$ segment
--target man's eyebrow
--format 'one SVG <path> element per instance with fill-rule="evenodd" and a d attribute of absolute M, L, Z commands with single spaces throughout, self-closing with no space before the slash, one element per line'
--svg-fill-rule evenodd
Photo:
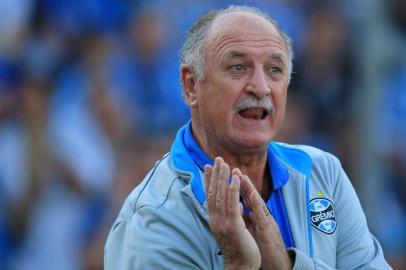
<path fill-rule="evenodd" d="M 279 61 L 283 63 L 285 63 L 283 55 L 278 53 L 271 53 L 273 54 L 269 55 L 269 59 L 271 60 L 275 60 Z"/>
<path fill-rule="evenodd" d="M 243 58 L 247 56 L 249 54 L 240 51 L 236 51 L 234 50 L 226 53 L 224 58 L 228 59 L 237 58 Z"/>

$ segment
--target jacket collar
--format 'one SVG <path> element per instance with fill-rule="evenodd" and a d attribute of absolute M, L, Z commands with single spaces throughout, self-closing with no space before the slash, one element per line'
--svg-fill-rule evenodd
<path fill-rule="evenodd" d="M 190 121 L 179 130 L 171 149 L 171 154 L 175 168 L 180 172 L 189 174 L 191 176 L 190 183 L 193 194 L 200 204 L 203 205 L 206 199 L 204 188 L 200 174 L 199 167 L 202 171 L 205 164 L 213 165 L 213 161 L 206 155 L 198 145 L 193 137 L 191 129 L 191 121 Z M 274 190 L 282 188 L 287 183 L 289 178 L 288 167 L 292 167 L 301 173 L 306 175 L 310 169 L 309 164 L 311 162 L 308 156 L 302 151 L 275 142 L 271 142 L 268 147 L 268 165 L 273 180 Z"/>

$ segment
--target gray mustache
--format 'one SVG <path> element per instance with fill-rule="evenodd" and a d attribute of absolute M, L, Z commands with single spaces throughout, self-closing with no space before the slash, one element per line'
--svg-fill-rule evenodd
<path fill-rule="evenodd" d="M 249 96 L 244 100 L 238 104 L 234 107 L 234 111 L 237 113 L 244 109 L 256 107 L 262 108 L 268 111 L 269 114 L 273 114 L 275 110 L 274 104 L 273 103 L 271 99 L 265 97 L 261 98 L 257 98 L 253 96 Z"/>

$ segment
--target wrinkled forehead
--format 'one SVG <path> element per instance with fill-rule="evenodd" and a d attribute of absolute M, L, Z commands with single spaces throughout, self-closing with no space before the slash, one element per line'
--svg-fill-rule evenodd
<path fill-rule="evenodd" d="M 214 20 L 208 32 L 208 36 L 205 44 L 209 47 L 216 46 L 216 43 L 220 43 L 226 40 L 234 39 L 255 38 L 272 40 L 281 44 L 286 49 L 285 43 L 280 33 L 272 23 L 259 15 L 243 11 L 239 11 L 221 15 Z"/>

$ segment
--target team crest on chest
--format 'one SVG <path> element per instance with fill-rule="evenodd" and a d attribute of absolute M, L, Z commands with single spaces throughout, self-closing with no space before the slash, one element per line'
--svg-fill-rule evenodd
<path fill-rule="evenodd" d="M 331 234 L 335 231 L 337 226 L 336 221 L 334 208 L 333 203 L 329 200 L 325 198 L 313 198 L 309 203 L 311 224 L 316 228 L 321 231 L 327 234 Z"/>

